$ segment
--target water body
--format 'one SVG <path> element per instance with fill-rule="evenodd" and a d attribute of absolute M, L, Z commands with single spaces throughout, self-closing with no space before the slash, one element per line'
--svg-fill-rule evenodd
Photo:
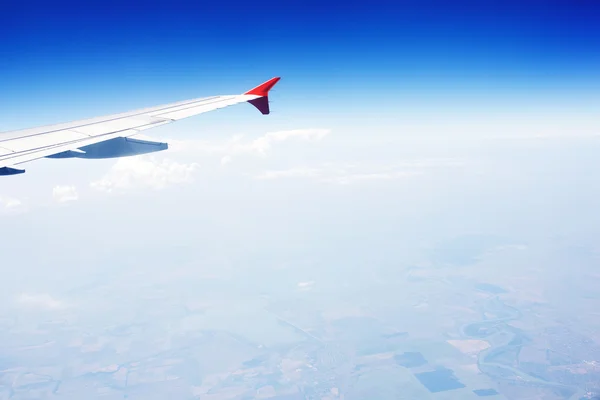
<path fill-rule="evenodd" d="M 409 336 L 408 332 L 396 332 L 398 333 L 394 333 L 382 335 L 384 337 L 382 338 L 389 339 L 406 338 Z"/>
<path fill-rule="evenodd" d="M 472 391 L 478 396 L 482 397 L 498 395 L 499 393 L 494 389 L 480 389 Z"/>
<path fill-rule="evenodd" d="M 431 393 L 435 393 L 450 390 L 464 388 L 465 386 L 454 375 L 453 371 L 445 368 L 438 368 L 434 371 L 415 374 L 415 376 Z"/>
<path fill-rule="evenodd" d="M 506 293 L 508 292 L 504 289 L 498 286 L 492 284 L 486 283 L 481 283 L 476 285 L 476 289 L 483 291 L 493 294 L 499 294 Z"/>
<path fill-rule="evenodd" d="M 529 340 L 523 332 L 509 325 L 508 322 L 519 319 L 521 315 L 520 311 L 505 304 L 496 296 L 485 302 L 485 312 L 493 314 L 496 318 L 487 318 L 484 313 L 483 321 L 467 324 L 462 327 L 463 337 L 475 339 L 485 339 L 490 342 L 491 347 L 480 352 L 478 356 L 478 366 L 480 371 L 497 380 L 505 380 L 522 385 L 532 385 L 552 389 L 571 400 L 580 399 L 585 393 L 578 388 L 544 380 L 514 367 L 507 365 L 506 360 L 515 361 L 519 350 Z"/>

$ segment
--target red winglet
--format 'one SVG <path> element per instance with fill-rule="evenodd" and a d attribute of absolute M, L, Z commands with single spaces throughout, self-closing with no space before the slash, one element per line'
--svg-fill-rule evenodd
<path fill-rule="evenodd" d="M 273 87 L 280 79 L 280 77 L 275 77 L 254 88 L 250 90 L 243 94 L 250 95 L 257 95 L 263 97 L 268 96 L 268 93 Z"/>
<path fill-rule="evenodd" d="M 252 89 L 243 94 L 248 95 L 256 95 L 262 97 L 247 101 L 255 107 L 264 115 L 266 115 L 270 113 L 268 94 L 273 87 L 280 79 L 280 77 L 275 77 Z"/>

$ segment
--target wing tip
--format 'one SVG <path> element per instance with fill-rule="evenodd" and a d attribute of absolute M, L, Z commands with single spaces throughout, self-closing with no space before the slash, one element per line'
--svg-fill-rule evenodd
<path fill-rule="evenodd" d="M 262 96 L 264 97 L 260 97 L 247 101 L 251 104 L 257 109 L 264 115 L 266 115 L 270 114 L 270 110 L 269 101 L 267 96 Z"/>
<path fill-rule="evenodd" d="M 263 97 L 267 97 L 269 92 L 281 78 L 279 77 L 274 77 L 267 81 L 244 93 L 246 95 L 255 95 Z"/>
<path fill-rule="evenodd" d="M 264 115 L 270 114 L 270 109 L 268 96 L 269 92 L 281 78 L 279 77 L 274 77 L 258 86 L 244 93 L 244 95 L 254 95 L 260 97 L 247 101 L 251 104 L 256 108 Z"/>

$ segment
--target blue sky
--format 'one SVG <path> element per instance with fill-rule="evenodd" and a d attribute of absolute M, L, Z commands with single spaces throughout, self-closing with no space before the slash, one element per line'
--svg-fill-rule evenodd
<path fill-rule="evenodd" d="M 429 105 L 485 104 L 491 107 L 548 100 L 548 92 L 563 96 L 562 102 L 586 103 L 599 86 L 600 46 L 599 7 L 588 1 L 428 1 L 386 2 L 228 2 L 146 2 L 139 4 L 124 2 L 71 2 L 11 4 L 2 17 L 2 63 L 0 67 L 1 107 L 5 130 L 35 122 L 51 122 L 216 93 L 236 93 L 278 74 L 284 78 L 278 89 L 289 95 L 279 99 L 294 112 L 318 112 L 324 109 L 341 117 L 349 107 L 367 114 L 381 110 L 382 104 L 357 97 L 374 96 L 385 100 L 386 111 L 392 113 L 396 104 L 425 108 Z M 20 117 L 25 109 L 34 109 L 40 120 Z"/>

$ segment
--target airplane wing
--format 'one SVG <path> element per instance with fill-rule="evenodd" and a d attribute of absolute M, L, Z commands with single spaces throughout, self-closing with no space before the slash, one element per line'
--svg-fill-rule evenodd
<path fill-rule="evenodd" d="M 117 114 L 76 121 L 68 123 L 10 132 L 0 133 L 0 175 L 12 175 L 24 173 L 24 169 L 15 168 L 14 166 L 41 158 L 82 158 L 93 159 L 122 157 L 164 150 L 168 149 L 168 144 L 135 139 L 130 137 L 142 131 L 200 114 L 247 101 L 265 115 L 270 113 L 268 95 L 269 91 L 281 78 L 276 77 L 242 94 L 236 95 L 224 95 L 200 98 Z"/>

